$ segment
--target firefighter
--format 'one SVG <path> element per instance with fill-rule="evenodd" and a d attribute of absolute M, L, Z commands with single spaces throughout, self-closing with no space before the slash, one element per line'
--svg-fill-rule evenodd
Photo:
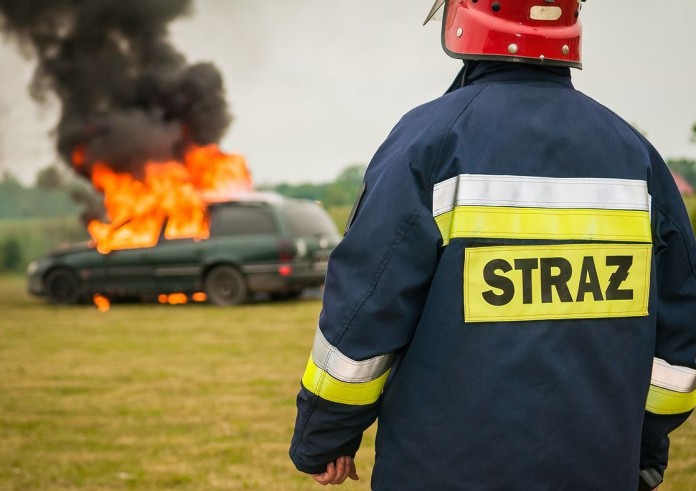
<path fill-rule="evenodd" d="M 615 114 L 573 88 L 569 68 L 581 68 L 580 0 L 438 0 L 430 15 L 443 6 L 442 43 L 448 55 L 464 60 L 464 67 L 447 94 L 406 114 L 379 149 L 368 167 L 345 237 L 330 257 L 322 310 L 297 402 L 298 413 L 289 454 L 297 468 L 324 485 L 357 478 L 354 460 L 364 431 L 379 417 L 372 485 L 375 490 L 629 490 L 657 488 L 667 468 L 669 433 L 683 423 L 696 405 L 696 242 L 682 201 L 667 166 L 650 143 Z"/>

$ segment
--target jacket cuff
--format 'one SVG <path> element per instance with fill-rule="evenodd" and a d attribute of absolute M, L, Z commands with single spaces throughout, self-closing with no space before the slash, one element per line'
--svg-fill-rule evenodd
<path fill-rule="evenodd" d="M 663 481 L 663 473 L 657 469 L 653 468 L 640 469 L 640 478 L 639 482 L 638 491 L 651 491 L 658 487 Z"/>

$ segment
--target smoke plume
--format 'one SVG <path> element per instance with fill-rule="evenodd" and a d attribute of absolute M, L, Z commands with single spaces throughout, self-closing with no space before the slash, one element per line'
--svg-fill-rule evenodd
<path fill-rule="evenodd" d="M 32 95 L 39 101 L 54 93 L 61 102 L 61 115 L 56 131 L 58 152 L 66 162 L 79 161 L 75 168 L 87 178 L 94 162 L 107 161 L 114 171 L 127 171 L 139 176 L 143 162 L 149 159 L 160 160 L 179 156 L 189 144 L 218 143 L 231 121 L 224 95 L 222 78 L 214 66 L 207 63 L 189 65 L 184 58 L 168 41 L 168 23 L 190 11 L 191 0 L 0 0 L 0 24 L 4 32 L 18 41 L 23 51 L 36 57 L 38 61 L 31 88 Z"/>

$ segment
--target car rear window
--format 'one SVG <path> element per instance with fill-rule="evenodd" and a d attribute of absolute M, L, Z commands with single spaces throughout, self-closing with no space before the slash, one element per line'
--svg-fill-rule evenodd
<path fill-rule="evenodd" d="M 259 207 L 238 205 L 232 206 L 222 206 L 216 207 L 212 216 L 211 227 L 211 236 L 271 235 L 278 233 L 274 219 L 269 210 Z"/>
<path fill-rule="evenodd" d="M 286 213 L 291 230 L 294 236 L 298 237 L 319 236 L 332 236 L 337 234 L 335 225 L 329 216 L 317 203 L 308 202 L 287 203 L 286 209 Z"/>

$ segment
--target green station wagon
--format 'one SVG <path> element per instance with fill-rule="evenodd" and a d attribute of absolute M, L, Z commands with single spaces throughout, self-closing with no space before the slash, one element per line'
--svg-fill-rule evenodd
<path fill-rule="evenodd" d="M 235 201 L 211 204 L 208 209 L 210 221 L 210 237 L 204 240 L 182 239 L 167 239 L 162 235 L 156 247 L 116 250 L 104 255 L 88 245 L 73 246 L 58 250 L 30 264 L 27 271 L 29 291 L 34 295 L 47 297 L 50 302 L 57 304 L 70 304 L 85 301 L 98 294 L 113 298 L 134 298 L 151 299 L 160 294 L 205 292 L 209 302 L 219 305 L 243 304 L 252 294 L 265 293 L 274 298 L 289 298 L 300 295 L 305 288 L 323 286 L 329 255 L 340 239 L 334 223 L 325 211 L 316 202 L 285 198 L 275 194 L 253 193 Z"/>

